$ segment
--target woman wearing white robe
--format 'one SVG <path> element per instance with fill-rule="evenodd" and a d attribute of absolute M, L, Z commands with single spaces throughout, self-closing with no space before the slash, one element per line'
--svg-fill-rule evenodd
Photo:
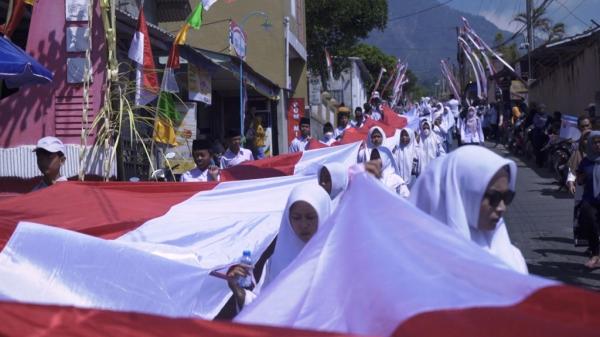
<path fill-rule="evenodd" d="M 485 140 L 482 127 L 482 123 L 481 119 L 477 115 L 477 111 L 475 107 L 469 107 L 467 114 L 465 118 L 461 120 L 459 129 L 460 133 L 460 140 L 462 145 L 471 144 L 483 144 Z"/>
<path fill-rule="evenodd" d="M 369 161 L 370 156 L 373 149 L 381 146 L 385 143 L 386 139 L 386 133 L 380 126 L 374 126 L 369 129 L 368 134 L 366 140 L 366 146 L 359 150 L 358 159 L 358 163 L 363 163 Z M 372 139 L 375 132 L 380 132 L 382 141 L 381 144 L 375 144 Z"/>
<path fill-rule="evenodd" d="M 331 212 L 331 201 L 329 196 L 320 186 L 303 184 L 296 187 L 292 190 L 288 198 L 282 218 L 273 253 L 266 262 L 258 284 L 251 290 L 240 288 L 234 278 L 246 274 L 245 269 L 240 265 L 233 266 L 227 274 L 230 279 L 229 286 L 233 292 L 237 306 L 240 310 L 245 306 L 251 303 L 260 293 L 262 289 L 270 284 L 294 259 L 300 252 L 306 244 L 309 239 L 320 230 Z M 305 232 L 300 232 L 299 235 L 293 225 L 294 219 L 292 218 L 291 209 L 299 202 L 304 202 L 309 204 L 313 209 L 317 216 L 317 226 L 313 233 L 307 233 L 311 236 L 307 237 Z"/>
<path fill-rule="evenodd" d="M 403 128 L 400 133 L 400 141 L 395 155 L 398 168 L 398 173 L 403 179 L 406 182 L 410 185 L 411 181 L 412 181 L 413 169 L 415 166 L 415 160 L 419 161 L 418 160 L 418 150 L 415 137 L 415 134 L 413 130 L 408 128 Z M 409 140 L 407 145 L 402 142 L 403 137 L 405 140 L 407 136 Z"/>
<path fill-rule="evenodd" d="M 348 185 L 349 177 L 348 170 L 342 163 L 326 163 L 319 169 L 318 180 L 319 185 L 329 194 L 332 201 L 332 212 L 337 207 L 344 191 L 345 191 Z"/>
<path fill-rule="evenodd" d="M 380 168 L 381 175 L 379 178 L 381 182 L 391 190 L 402 197 L 407 199 L 410 195 L 410 192 L 408 188 L 408 183 L 398 174 L 398 170 L 393 153 L 387 148 L 382 146 L 372 150 L 370 159 L 371 161 L 378 160 L 381 162 L 381 170 Z"/>
<path fill-rule="evenodd" d="M 419 162 L 419 171 L 422 172 L 426 169 L 430 162 L 439 157 L 445 155 L 445 151 L 443 147 L 442 140 L 441 138 L 431 131 L 431 126 L 430 122 L 426 119 L 422 119 L 420 125 L 420 132 L 419 155 L 418 154 Z"/>
<path fill-rule="evenodd" d="M 516 178 L 516 165 L 513 161 L 505 159 L 482 147 L 476 146 L 464 146 L 430 165 L 417 180 L 411 191 L 411 202 L 419 208 L 456 231 L 458 235 L 473 242 L 501 260 L 509 268 L 515 271 L 526 274 L 527 268 L 525 261 L 519 249 L 512 245 L 502 216 L 514 194 Z M 507 190 L 502 192 L 491 190 L 491 183 L 498 181 L 496 177 L 502 173 L 508 177 L 506 186 Z M 493 224 L 485 226 L 481 223 Z M 491 213 L 484 210 L 492 209 Z M 497 200 L 493 202 L 494 194 Z"/>

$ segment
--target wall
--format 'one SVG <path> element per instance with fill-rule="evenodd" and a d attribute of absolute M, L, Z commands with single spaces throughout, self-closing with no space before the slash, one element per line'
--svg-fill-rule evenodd
<path fill-rule="evenodd" d="M 600 93 L 600 34 L 596 34 L 594 43 L 589 46 L 581 53 L 572 59 L 559 66 L 547 76 L 539 80 L 530 90 L 530 98 L 532 102 L 545 103 L 548 112 L 557 111 L 568 114 L 577 115 L 583 112 L 587 106 L 595 101 Z"/>
<path fill-rule="evenodd" d="M 285 68 L 284 17 L 288 15 L 288 0 L 238 0 L 236 1 L 218 1 L 203 15 L 203 25 L 199 31 L 191 29 L 188 35 L 187 44 L 196 47 L 218 52 L 229 53 L 229 43 L 228 36 L 229 24 L 228 19 L 234 19 L 239 25 L 243 17 L 250 12 L 259 10 L 267 13 L 270 16 L 272 27 L 266 32 L 261 25 L 265 20 L 259 16 L 251 17 L 246 23 L 244 29 L 247 34 L 247 63 L 255 70 L 283 89 L 286 85 Z M 171 23 L 161 23 L 160 26 L 170 32 L 175 32 L 182 26 L 181 21 Z M 193 7 L 200 1 L 190 0 Z"/>
<path fill-rule="evenodd" d="M 65 0 L 39 0 L 33 9 L 26 51 L 54 74 L 54 78 L 51 84 L 22 87 L 15 93 L 0 100 L 0 147 L 5 148 L 35 144 L 39 138 L 46 136 L 58 136 L 66 144 L 80 144 L 83 92 L 82 85 L 67 84 L 67 73 L 66 64 L 68 55 L 80 57 L 81 53 L 71 54 L 66 52 L 66 41 Z M 102 103 L 102 88 L 105 82 L 105 73 L 106 63 L 104 58 L 106 54 L 104 34 L 98 7 L 96 7 L 92 25 L 93 43 L 92 48 L 93 82 L 90 89 L 91 112 L 87 115 L 91 124 Z M 90 137 L 89 144 L 94 141 Z M 68 25 L 83 25 L 69 23 Z"/>

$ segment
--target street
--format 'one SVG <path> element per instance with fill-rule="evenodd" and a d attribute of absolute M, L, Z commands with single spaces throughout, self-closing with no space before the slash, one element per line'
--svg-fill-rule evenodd
<path fill-rule="evenodd" d="M 514 160 L 518 166 L 516 196 L 505 217 L 511 239 L 516 246 L 521 250 L 527 262 L 530 273 L 563 282 L 568 284 L 593 290 L 600 290 L 600 269 L 590 271 L 582 265 L 589 259 L 584 253 L 587 247 L 577 247 L 573 246 L 572 222 L 573 200 L 566 191 L 557 192 L 557 186 L 548 169 L 535 169 L 533 161 L 525 161 L 521 158 L 513 156 L 500 145 L 493 150 L 501 155 Z"/>

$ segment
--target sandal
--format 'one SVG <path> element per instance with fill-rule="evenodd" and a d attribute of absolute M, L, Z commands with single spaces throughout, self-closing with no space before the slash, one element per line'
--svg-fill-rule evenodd
<path fill-rule="evenodd" d="M 600 267 L 600 256 L 596 255 L 594 256 L 593 256 L 584 264 L 587 268 L 591 269 L 598 268 Z"/>

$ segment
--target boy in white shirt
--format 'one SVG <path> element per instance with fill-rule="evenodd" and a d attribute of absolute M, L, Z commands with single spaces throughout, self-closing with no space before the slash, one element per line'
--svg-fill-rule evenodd
<path fill-rule="evenodd" d="M 194 161 L 197 167 L 181 175 L 180 182 L 197 182 L 218 181 L 220 180 L 219 169 L 212 160 L 212 154 L 210 141 L 204 140 L 194 140 L 192 146 L 192 154 Z"/>
<path fill-rule="evenodd" d="M 254 158 L 251 151 L 242 147 L 241 146 L 241 132 L 236 129 L 231 129 L 228 134 L 229 143 L 226 151 L 222 156 L 220 165 L 222 169 L 224 169 L 238 165 L 246 161 L 250 161 L 254 160 Z"/>

